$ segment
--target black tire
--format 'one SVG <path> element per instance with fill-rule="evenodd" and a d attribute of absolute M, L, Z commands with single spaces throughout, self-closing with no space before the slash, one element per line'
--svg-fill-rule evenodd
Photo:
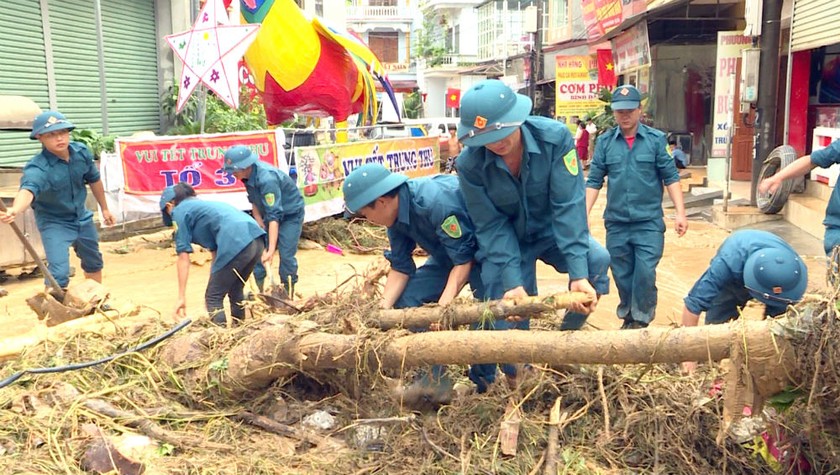
<path fill-rule="evenodd" d="M 759 181 L 766 179 L 774 175 L 781 169 L 786 167 L 797 159 L 796 150 L 792 147 L 788 145 L 783 145 L 778 147 L 773 150 L 763 164 L 760 172 Z M 757 200 L 758 208 L 765 214 L 775 214 L 781 211 L 788 199 L 794 184 L 793 180 L 789 179 L 783 181 L 775 193 L 757 193 Z"/>

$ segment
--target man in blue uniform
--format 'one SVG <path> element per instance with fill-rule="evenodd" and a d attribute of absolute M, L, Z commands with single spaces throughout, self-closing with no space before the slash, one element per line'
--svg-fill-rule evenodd
<path fill-rule="evenodd" d="M 86 278 L 102 282 L 103 257 L 99 249 L 98 234 L 93 221 L 93 213 L 85 207 L 88 184 L 101 210 L 104 225 L 112 225 L 116 222 L 108 207 L 99 171 L 90 150 L 82 143 L 70 141 L 70 132 L 76 127 L 58 111 L 46 111 L 35 118 L 30 138 L 42 142 L 42 151 L 27 162 L 24 168 L 20 188 L 11 207 L 0 218 L 3 223 L 11 223 L 31 205 L 34 211 L 37 226 L 41 235 L 50 272 L 61 287 L 68 287 L 70 274 L 69 247 L 73 247 L 80 260 Z"/>
<path fill-rule="evenodd" d="M 644 328 L 653 320 L 657 303 L 656 268 L 663 254 L 665 227 L 662 206 L 663 183 L 675 207 L 675 229 L 678 236 L 682 236 L 688 228 L 679 176 L 664 133 L 640 123 L 642 114 L 640 93 L 634 86 L 622 85 L 612 93 L 611 109 L 618 125 L 598 137 L 586 185 L 586 207 L 588 215 L 597 199 L 605 176 L 610 176 L 604 218 L 606 230 L 606 245 L 610 255 L 612 274 L 621 299 L 616 313 L 623 321 L 622 328 Z"/>
<path fill-rule="evenodd" d="M 368 163 L 355 169 L 344 179 L 343 192 L 348 211 L 362 216 L 373 223 L 387 227 L 391 249 L 385 255 L 392 265 L 387 277 L 381 304 L 382 308 L 409 308 L 435 302 L 443 306 L 449 304 L 468 282 L 475 298 L 484 299 L 480 265 L 477 261 L 478 244 L 455 176 L 449 175 L 409 179 L 404 175 L 391 172 L 379 163 Z M 417 244 L 430 256 L 418 270 L 412 256 Z M 437 386 L 442 386 L 443 366 L 434 366 L 431 374 Z M 428 381 L 421 381 L 421 385 L 428 385 Z"/>
<path fill-rule="evenodd" d="M 816 167 L 827 168 L 836 163 L 840 163 L 840 140 L 836 140 L 827 147 L 813 152 L 796 160 L 771 177 L 761 181 L 758 186 L 758 193 L 775 193 L 778 188 L 784 180 L 804 175 Z M 834 187 L 826 208 L 826 215 L 823 223 L 826 229 L 824 239 L 824 249 L 827 255 L 831 254 L 833 249 L 840 244 L 840 194 L 838 194 L 838 187 Z"/>
<path fill-rule="evenodd" d="M 253 215 L 258 224 L 267 231 L 267 245 L 260 262 L 254 271 L 258 286 L 262 289 L 267 267 L 270 269 L 275 252 L 279 250 L 280 258 L 279 273 L 282 284 L 290 298 L 294 298 L 294 287 L 298 280 L 298 265 L 296 254 L 304 219 L 304 204 L 303 197 L 295 182 L 286 173 L 259 160 L 257 154 L 244 145 L 238 145 L 231 148 L 225 153 L 224 164 L 225 171 L 232 174 L 245 184 L 249 201 L 252 205 Z"/>
<path fill-rule="evenodd" d="M 583 180 L 573 138 L 565 125 L 551 119 L 529 115 L 532 103 L 529 97 L 515 93 L 500 80 L 486 80 L 476 84 L 461 99 L 461 119 L 458 129 L 459 140 L 465 147 L 455 162 L 461 187 L 470 217 L 475 225 L 479 246 L 485 258 L 482 263 L 482 278 L 487 299 L 514 299 L 537 294 L 536 263 L 538 259 L 569 275 L 570 289 L 591 295 L 590 303 L 575 305 L 565 314 L 561 329 L 573 330 L 582 327 L 588 314 L 594 310 L 599 296 L 609 292 L 608 268 L 610 255 L 590 236 L 587 224 Z M 494 329 L 530 328 L 527 319 L 513 324 L 506 321 L 495 321 Z M 516 378 L 515 368 L 507 364 L 501 368 L 509 378 Z M 483 376 L 489 382 L 495 377 L 495 369 Z"/>
<path fill-rule="evenodd" d="M 482 265 L 482 276 L 489 299 L 524 297 L 537 294 L 536 263 L 538 259 L 569 275 L 571 290 L 591 294 L 590 304 L 577 306 L 563 320 L 566 329 L 580 328 L 597 303 L 597 297 L 609 292 L 608 272 L 609 256 L 605 249 L 591 238 L 587 225 L 583 181 L 573 139 L 565 125 L 551 119 L 529 115 L 532 103 L 527 96 L 517 94 L 499 80 L 485 80 L 472 87 L 462 98 L 459 138 L 465 147 L 456 161 L 461 187 L 470 216 L 475 225 L 479 246 L 486 258 Z M 520 327 L 527 328 L 526 320 Z"/>
<path fill-rule="evenodd" d="M 244 318 L 243 297 L 244 282 L 249 278 L 264 249 L 264 232 L 250 216 L 225 203 L 196 200 L 194 190 L 187 182 L 164 188 L 161 196 L 160 203 L 164 224 L 175 228 L 174 238 L 178 257 L 177 265 L 178 277 L 178 301 L 174 313 L 182 317 L 186 315 L 186 289 L 190 266 L 189 254 L 193 252 L 192 244 L 197 244 L 210 251 L 213 256 L 210 278 L 205 293 L 205 304 L 213 322 L 219 325 L 225 325 L 224 297 L 228 297 L 232 317 L 239 322 Z"/>
<path fill-rule="evenodd" d="M 448 305 L 468 282 L 476 298 L 483 299 L 483 288 L 480 277 L 481 268 L 476 259 L 478 244 L 455 176 L 449 175 L 409 179 L 404 175 L 391 172 L 379 163 L 368 163 L 355 169 L 345 178 L 343 189 L 347 210 L 362 216 L 373 223 L 387 227 L 391 250 L 385 254 L 392 266 L 388 274 L 381 304 L 382 308 L 408 308 L 434 302 L 443 305 Z M 412 255 L 417 244 L 431 256 L 420 268 L 416 268 Z"/>
<path fill-rule="evenodd" d="M 700 312 L 705 312 L 705 324 L 720 324 L 737 318 L 749 299 L 754 298 L 765 304 L 765 316 L 776 316 L 784 312 L 788 306 L 800 300 L 807 286 L 807 268 L 797 253 L 786 241 L 769 232 L 757 230 L 742 230 L 732 234 L 723 242 L 707 270 L 694 285 L 684 300 L 682 326 L 697 326 Z M 693 371 L 695 364 L 690 362 L 683 365 L 686 371 Z"/>

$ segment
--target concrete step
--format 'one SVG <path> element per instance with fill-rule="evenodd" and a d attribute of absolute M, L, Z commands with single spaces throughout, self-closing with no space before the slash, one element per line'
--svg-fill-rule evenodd
<path fill-rule="evenodd" d="M 815 198 L 828 202 L 833 189 L 827 185 L 819 182 L 808 180 L 810 181 L 806 181 L 804 192 L 796 195 L 797 196 L 803 196 Z"/>
<path fill-rule="evenodd" d="M 818 239 L 822 240 L 824 236 L 824 227 L 822 223 L 825 216 L 825 209 L 827 202 L 823 199 L 802 195 L 791 195 L 782 211 L 785 220 L 797 226 Z"/>

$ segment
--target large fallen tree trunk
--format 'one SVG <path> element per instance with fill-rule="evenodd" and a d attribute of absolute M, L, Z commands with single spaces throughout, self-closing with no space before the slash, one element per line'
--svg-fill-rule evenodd
<path fill-rule="evenodd" d="M 228 398 L 239 399 L 266 387 L 278 379 L 288 377 L 300 371 L 314 372 L 337 369 L 364 371 L 374 374 L 384 368 L 395 370 L 439 364 L 519 363 L 574 364 L 626 364 L 679 363 L 685 361 L 719 361 L 734 354 L 739 356 L 739 366 L 730 371 L 731 387 L 751 394 L 733 399 L 732 413 L 739 414 L 738 404 L 759 406 L 764 398 L 780 391 L 795 377 L 789 371 L 792 352 L 787 341 L 774 335 L 771 326 L 778 323 L 771 321 L 738 321 L 728 324 L 681 328 L 651 328 L 635 330 L 555 332 L 549 331 L 438 331 L 395 337 L 386 333 L 368 332 L 364 335 L 336 335 L 312 331 L 312 323 L 291 320 L 269 326 L 241 340 L 223 355 L 213 354 L 208 345 L 213 340 L 214 330 L 195 333 L 174 340 L 164 348 L 161 357 L 187 380 L 194 379 L 193 387 L 219 387 Z M 220 357 L 226 364 L 219 366 Z"/>

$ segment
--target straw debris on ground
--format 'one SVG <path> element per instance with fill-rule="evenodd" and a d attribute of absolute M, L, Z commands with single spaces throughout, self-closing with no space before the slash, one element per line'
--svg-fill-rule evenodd
<path fill-rule="evenodd" d="M 801 324 L 784 335 L 795 342 L 802 386 L 781 399 L 750 431 L 741 423 L 738 435 L 723 432 L 723 403 L 718 366 L 709 364 L 692 376 L 681 375 L 676 365 L 530 367 L 511 389 L 502 378 L 484 394 L 474 394 L 463 366 L 450 366 L 447 371 L 461 389 L 451 402 L 426 412 L 412 412 L 402 406 L 396 388 L 411 381 L 414 372 L 363 368 L 294 374 L 243 400 L 228 400 L 217 382 L 227 367 L 226 353 L 240 338 L 259 330 L 261 322 L 273 317 L 264 304 L 254 303 L 248 323 L 234 329 L 219 329 L 201 320 L 182 332 L 202 333 L 210 361 L 191 361 L 192 368 L 211 368 L 199 378 L 184 379 L 184 368 L 166 368 L 157 357 L 166 343 L 140 353 L 130 353 L 102 365 L 81 370 L 26 376 L 0 391 L 0 473 L 86 473 L 99 446 L 126 456 L 128 463 L 119 473 L 174 474 L 270 474 L 285 473 L 364 474 L 528 474 L 544 473 L 551 407 L 559 400 L 560 417 L 553 432 L 558 433 L 552 464 L 558 473 L 666 473 L 671 474 L 760 473 L 831 473 L 839 464 L 840 421 L 836 410 L 840 389 L 837 355 L 839 342 L 836 295 L 817 296 L 796 307 Z M 62 342 L 45 342 L 0 368 L 0 378 L 27 368 L 55 367 L 119 353 L 168 330 L 162 322 L 153 321 L 118 338 L 87 334 Z M 306 312 L 290 318 L 323 332 L 360 334 L 382 331 L 369 325 L 378 299 L 363 276 L 301 306 Z M 515 456 L 502 455 L 498 433 L 508 407 L 518 408 L 521 418 Z M 768 462 L 756 437 L 774 427 L 775 441 L 788 455 L 777 465 Z M 556 322 L 539 320 L 533 331 L 555 331 Z M 402 336 L 407 330 L 397 329 L 387 332 Z"/>
<path fill-rule="evenodd" d="M 372 224 L 362 219 L 354 219 L 326 218 L 313 222 L 304 224 L 301 237 L 318 243 L 325 246 L 331 244 L 343 250 L 360 254 L 368 254 L 382 251 L 389 248 L 386 228 Z"/>

